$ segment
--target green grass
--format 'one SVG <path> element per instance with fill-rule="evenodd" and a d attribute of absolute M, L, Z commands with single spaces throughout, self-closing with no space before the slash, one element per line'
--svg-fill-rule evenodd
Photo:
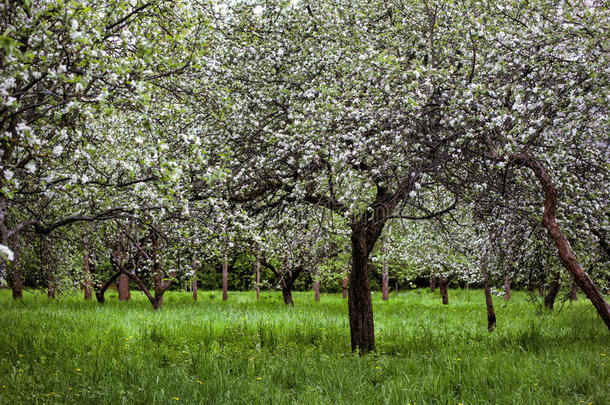
<path fill-rule="evenodd" d="M 110 292 L 105 306 L 83 301 L 80 296 L 49 300 L 41 293 L 27 293 L 23 301 L 13 302 L 8 291 L 0 291 L 0 403 L 157 404 L 181 403 L 222 404 L 232 403 L 381 404 L 606 404 L 610 403 L 610 333 L 584 298 L 551 314 L 537 310 L 524 293 L 516 292 L 506 308 L 497 299 L 498 330 L 487 333 L 483 291 L 451 290 L 449 306 L 443 306 L 437 294 L 406 292 L 390 296 L 390 302 L 382 302 L 378 293 L 374 295 L 377 353 L 361 357 L 350 354 L 347 303 L 338 295 L 323 295 L 321 303 L 314 302 L 312 293 L 295 293 L 295 308 L 284 308 L 280 293 L 264 293 L 258 304 L 253 293 L 230 293 L 229 302 L 223 303 L 218 292 L 200 292 L 197 304 L 184 293 L 167 293 L 163 310 L 156 312 L 139 292 L 132 292 L 132 301 L 117 303 L 116 293 Z"/>

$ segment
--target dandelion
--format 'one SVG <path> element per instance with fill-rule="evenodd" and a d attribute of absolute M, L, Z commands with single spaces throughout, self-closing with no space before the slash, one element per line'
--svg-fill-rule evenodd
<path fill-rule="evenodd" d="M 19 373 L 23 373 L 24 370 L 23 369 L 19 369 L 18 371 Z"/>
<path fill-rule="evenodd" d="M 6 389 L 6 386 L 4 385 L 1 387 L 4 389 Z"/>
<path fill-rule="evenodd" d="M 606 353 L 601 353 L 601 357 L 605 357 L 606 355 Z"/>
<path fill-rule="evenodd" d="M 177 397 L 173 397 L 174 400 L 178 401 L 180 399 Z"/>
<path fill-rule="evenodd" d="M 262 377 L 257 377 L 257 380 L 262 380 Z"/>
<path fill-rule="evenodd" d="M 82 370 L 80 368 L 76 368 L 76 371 L 79 372 Z"/>
<path fill-rule="evenodd" d="M 460 362 L 461 360 L 461 358 L 457 358 L 458 359 L 456 361 Z"/>
<path fill-rule="evenodd" d="M 378 366 L 376 366 L 376 369 L 380 369 L 380 367 Z"/>
<path fill-rule="evenodd" d="M 23 354 L 18 354 L 18 357 L 23 357 Z"/>
<path fill-rule="evenodd" d="M 198 380 L 197 381 L 198 384 L 202 384 L 202 381 Z"/>

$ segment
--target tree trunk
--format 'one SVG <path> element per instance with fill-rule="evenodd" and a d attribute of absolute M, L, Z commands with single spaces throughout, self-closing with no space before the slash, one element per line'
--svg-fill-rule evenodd
<path fill-rule="evenodd" d="M 573 282 L 572 285 L 569 295 L 569 299 L 572 301 L 577 301 L 578 299 L 578 297 L 577 292 L 578 288 L 577 284 Z"/>
<path fill-rule="evenodd" d="M 449 304 L 448 296 L 448 292 L 447 281 L 442 274 L 439 277 L 439 287 L 442 299 L 442 303 L 445 305 Z"/>
<path fill-rule="evenodd" d="M 505 277 L 504 289 L 505 297 L 505 301 L 510 301 L 511 297 L 511 281 L 509 276 L 507 274 Z"/>
<path fill-rule="evenodd" d="M 559 282 L 560 276 L 559 272 L 555 272 L 552 276 L 552 280 L 548 290 L 547 294 L 544 299 L 544 304 L 547 309 L 553 310 L 555 300 L 560 288 L 560 284 Z"/>
<path fill-rule="evenodd" d="M 342 298 L 345 299 L 348 297 L 348 280 L 347 278 L 343 278 L 342 281 Z"/>
<path fill-rule="evenodd" d="M 105 304 L 105 295 L 104 297 L 105 292 L 110 285 L 122 274 L 122 271 L 118 271 L 120 272 L 115 273 L 109 280 L 98 288 L 97 288 L 95 292 L 97 301 L 101 304 Z"/>
<path fill-rule="evenodd" d="M 9 247 L 14 252 L 14 260 L 9 263 L 8 267 L 10 278 L 10 286 L 12 291 L 12 295 L 13 299 L 21 299 L 23 296 L 23 284 L 21 276 L 22 272 L 19 262 L 20 256 L 18 236 L 16 234 L 8 241 L 13 243 L 10 243 Z"/>
<path fill-rule="evenodd" d="M 84 241 L 83 248 L 83 252 L 84 268 L 83 266 L 84 274 L 84 300 L 92 300 L 92 280 L 90 263 L 89 256 L 89 247 L 87 241 Z"/>
<path fill-rule="evenodd" d="M 45 271 L 45 277 L 47 285 L 47 294 L 49 299 L 53 299 L 55 298 L 54 279 L 52 272 L 50 268 L 46 268 Z"/>
<path fill-rule="evenodd" d="M 192 288 L 192 292 L 193 300 L 197 302 L 197 274 L 198 268 L 199 266 L 197 261 L 193 257 L 192 261 L 193 275 Z"/>
<path fill-rule="evenodd" d="M 130 299 L 129 282 L 129 277 L 126 273 L 121 273 L 118 277 L 117 282 L 118 300 L 121 301 L 125 301 Z"/>
<path fill-rule="evenodd" d="M 488 331 L 491 332 L 495 329 L 496 325 L 496 318 L 489 282 L 489 275 L 487 269 L 484 272 L 484 290 L 486 302 L 487 314 Z"/>
<path fill-rule="evenodd" d="M 320 300 L 320 292 L 319 281 L 316 280 L 313 285 L 314 293 L 314 298 L 316 302 L 319 302 Z"/>
<path fill-rule="evenodd" d="M 255 268 L 256 274 L 256 298 L 258 302 L 260 299 L 260 268 L 261 264 L 259 255 L 256 258 L 256 270 Z"/>
<path fill-rule="evenodd" d="M 363 353 L 373 351 L 375 347 L 374 325 L 371 295 L 367 267 L 369 253 L 367 247 L 366 229 L 359 224 L 353 224 L 351 239 L 352 245 L 352 268 L 349 277 L 348 304 L 352 351 L 359 351 Z"/>
<path fill-rule="evenodd" d="M 544 297 L 545 295 L 545 288 L 543 280 L 538 283 L 538 292 L 540 297 Z"/>
<path fill-rule="evenodd" d="M 222 300 L 225 301 L 228 299 L 228 267 L 226 255 L 223 256 L 222 271 Z"/>
<path fill-rule="evenodd" d="M 382 273 L 382 300 L 384 301 L 388 301 L 389 295 L 389 276 L 388 263 L 386 258 L 384 257 Z M 384 248 L 384 252 L 385 254 L 385 250 Z"/>
<path fill-rule="evenodd" d="M 605 301 L 598 288 L 578 262 L 567 239 L 556 221 L 556 191 L 554 186 L 550 177 L 544 168 L 538 161 L 527 155 L 520 155 L 512 158 L 514 161 L 520 164 L 525 165 L 531 169 L 539 180 L 545 195 L 544 211 L 543 216 L 543 224 L 556 245 L 562 264 L 573 277 L 575 282 L 591 301 L 605 324 L 610 330 L 610 305 Z"/>
<path fill-rule="evenodd" d="M 163 292 L 160 296 L 156 296 L 156 291 L 154 297 L 149 290 L 133 270 L 128 273 L 129 278 L 130 278 L 139 286 L 141 290 L 146 296 L 149 300 L 153 307 L 153 309 L 158 310 L 162 306 L 163 300 Z"/>
<path fill-rule="evenodd" d="M 281 285 L 281 286 L 283 298 L 285 305 L 294 306 L 294 303 L 292 297 L 292 287 L 291 283 L 288 283 L 282 280 Z"/>
<path fill-rule="evenodd" d="M 431 275 L 429 279 L 430 291 L 432 293 L 434 293 L 436 289 L 436 277 L 435 275 Z"/>

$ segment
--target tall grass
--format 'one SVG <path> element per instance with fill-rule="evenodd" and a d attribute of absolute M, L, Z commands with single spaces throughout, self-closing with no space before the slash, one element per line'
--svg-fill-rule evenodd
<path fill-rule="evenodd" d="M 228 302 L 222 302 L 218 292 L 203 292 L 196 303 L 183 293 L 167 293 L 163 309 L 155 313 L 144 296 L 133 292 L 131 302 L 117 302 L 115 293 L 110 292 L 105 306 L 83 301 L 80 296 L 49 300 L 40 293 L 27 293 L 22 301 L 13 302 L 8 291 L 0 291 L 0 403 L 156 404 L 175 403 L 224 404 L 228 403 L 389 404 L 610 404 L 610 334 L 585 299 L 565 305 L 562 310 L 551 313 L 537 310 L 524 293 L 516 292 L 508 305 L 497 299 L 498 330 L 487 333 L 483 291 L 451 290 L 449 306 L 443 306 L 437 294 L 402 292 L 383 303 L 379 294 L 374 294 L 377 353 L 360 357 L 351 354 L 346 302 L 338 295 L 324 295 L 318 304 L 311 293 L 295 293 L 295 308 L 284 307 L 280 293 L 263 293 L 261 301 L 256 302 L 254 293 L 231 293 Z"/>

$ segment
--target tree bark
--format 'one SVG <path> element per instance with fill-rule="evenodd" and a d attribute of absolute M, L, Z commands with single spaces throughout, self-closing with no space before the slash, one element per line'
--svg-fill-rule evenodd
<path fill-rule="evenodd" d="M 118 277 L 117 282 L 118 300 L 121 301 L 125 301 L 130 299 L 129 282 L 129 276 L 126 274 L 122 272 Z"/>
<path fill-rule="evenodd" d="M 260 268 L 261 264 L 259 255 L 256 258 L 256 269 L 255 267 L 256 275 L 256 298 L 258 302 L 260 299 Z"/>
<path fill-rule="evenodd" d="M 171 284 L 171 280 L 165 280 L 165 273 L 162 264 L 162 262 L 159 258 L 159 248 L 158 235 L 154 230 L 151 234 L 152 248 L 151 253 L 152 265 L 154 288 L 154 300 L 150 300 L 155 310 L 162 307 L 164 300 L 164 294 Z M 146 294 L 148 290 L 144 285 L 144 287 L 140 286 L 140 287 Z"/>
<path fill-rule="evenodd" d="M 358 351 L 364 353 L 373 351 L 375 347 L 374 325 L 371 295 L 367 269 L 369 252 L 367 240 L 366 229 L 359 223 L 352 224 L 352 233 L 351 237 L 352 247 L 352 269 L 349 276 L 348 304 L 352 351 Z"/>
<path fill-rule="evenodd" d="M 228 299 L 228 267 L 226 255 L 223 256 L 222 269 L 222 300 L 225 301 Z"/>
<path fill-rule="evenodd" d="M 487 315 L 488 331 L 491 332 L 495 329 L 496 325 L 496 318 L 489 282 L 489 275 L 487 269 L 484 272 L 484 290 L 486 303 Z"/>
<path fill-rule="evenodd" d="M 448 292 L 447 281 L 443 275 L 441 274 L 439 277 L 439 287 L 442 299 L 443 306 L 444 305 L 448 305 L 449 303 L 448 296 Z"/>
<path fill-rule="evenodd" d="M 193 300 L 197 302 L 197 273 L 199 265 L 195 258 L 193 257 L 192 261 L 193 275 L 192 288 L 192 292 Z"/>
<path fill-rule="evenodd" d="M 21 299 L 23 295 L 23 285 L 21 277 L 21 268 L 19 264 L 19 261 L 15 253 L 14 261 L 9 264 L 9 268 L 11 273 L 11 280 L 10 284 L 12 291 L 12 295 L 13 299 Z"/>
<path fill-rule="evenodd" d="M 507 274 L 505 277 L 504 289 L 505 297 L 505 301 L 510 301 L 511 297 L 511 281 L 509 276 Z"/>
<path fill-rule="evenodd" d="M 92 300 L 92 284 L 91 267 L 89 257 L 89 247 L 86 239 L 83 244 L 83 258 L 84 264 L 83 268 L 84 272 L 84 300 Z"/>
<path fill-rule="evenodd" d="M 545 196 L 543 219 L 543 224 L 556 245 L 562 264 L 573 277 L 575 282 L 591 301 L 605 324 L 610 330 L 610 306 L 604 299 L 601 293 L 589 276 L 578 262 L 566 237 L 557 223 L 556 218 L 556 191 L 551 179 L 543 166 L 536 160 L 528 155 L 519 155 L 512 158 L 517 163 L 529 167 L 534 173 L 538 179 Z"/>
<path fill-rule="evenodd" d="M 49 299 L 54 299 L 55 297 L 54 278 L 51 269 L 47 267 L 45 270 L 45 277 L 47 285 L 47 294 Z"/>
<path fill-rule="evenodd" d="M 104 297 L 105 292 L 110 285 L 122 274 L 122 271 L 118 271 L 120 272 L 115 273 L 110 279 L 98 288 L 97 288 L 95 292 L 97 301 L 101 304 L 105 304 L 105 295 Z"/>
<path fill-rule="evenodd" d="M 432 293 L 434 293 L 436 289 L 436 277 L 435 275 L 431 275 L 429 279 L 430 291 Z"/>
<path fill-rule="evenodd" d="M 382 300 L 384 301 L 388 301 L 389 297 L 389 277 L 388 262 L 386 257 L 385 256 L 385 249 L 383 250 L 384 254 L 382 273 Z"/>
<path fill-rule="evenodd" d="M 314 296 L 315 302 L 319 302 L 320 300 L 320 291 L 319 282 L 320 281 L 316 280 L 313 285 L 314 292 Z"/>
<path fill-rule="evenodd" d="M 283 298 L 285 305 L 294 306 L 294 303 L 292 297 L 292 289 L 290 284 L 283 281 L 282 283 L 281 281 L 281 287 Z"/>
<path fill-rule="evenodd" d="M 348 280 L 347 278 L 343 278 L 342 281 L 342 298 L 345 299 L 348 297 Z"/>
<path fill-rule="evenodd" d="M 152 295 L 149 290 L 146 286 L 137 275 L 133 269 L 128 273 L 129 278 L 130 278 L 139 286 L 141 290 L 147 297 L 155 310 L 157 310 L 162 306 L 163 298 L 162 300 L 163 294 L 159 297 Z"/>
<path fill-rule="evenodd" d="M 552 276 L 552 280 L 550 284 L 549 289 L 544 299 L 544 304 L 547 309 L 553 310 L 555 300 L 560 288 L 560 284 L 559 282 L 560 276 L 559 272 L 554 272 Z"/>
<path fill-rule="evenodd" d="M 18 236 L 14 235 L 9 241 L 12 241 L 9 246 L 14 254 L 14 260 L 9 263 L 8 267 L 10 278 L 10 286 L 12 291 L 12 295 L 13 299 L 22 299 L 23 295 L 23 284 L 21 276 L 22 272 L 19 262 L 20 260 L 20 256 Z"/>
<path fill-rule="evenodd" d="M 578 300 L 578 296 L 577 293 L 578 287 L 576 283 L 574 282 L 573 281 L 572 286 L 569 295 L 569 299 L 572 301 L 576 301 Z"/>

